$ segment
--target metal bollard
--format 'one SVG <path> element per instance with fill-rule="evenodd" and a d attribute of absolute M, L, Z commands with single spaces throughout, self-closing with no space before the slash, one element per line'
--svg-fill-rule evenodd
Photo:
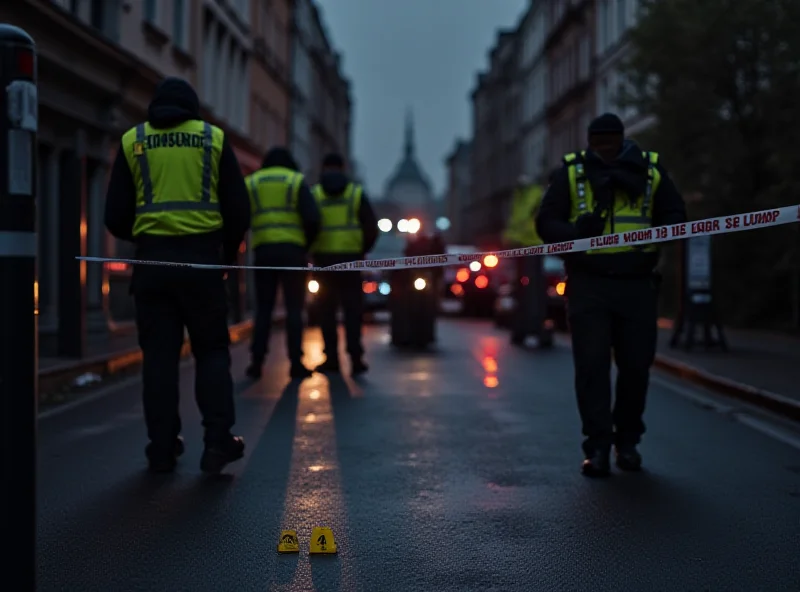
<path fill-rule="evenodd" d="M 38 286 L 36 280 L 37 237 L 36 232 L 36 168 L 38 109 L 35 42 L 25 31 L 9 24 L 0 24 L 0 164 L 0 360 L 0 439 L 2 447 L 2 484 L 0 488 L 0 506 L 3 516 L 1 525 L 4 551 L 0 556 L 0 572 L 16 589 L 34 592 L 36 588 L 36 443 L 38 382 L 37 375 L 38 353 Z"/>

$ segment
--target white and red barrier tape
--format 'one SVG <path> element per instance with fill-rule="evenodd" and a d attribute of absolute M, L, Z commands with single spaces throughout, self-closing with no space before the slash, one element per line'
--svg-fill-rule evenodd
<path fill-rule="evenodd" d="M 388 270 L 459 265 L 480 260 L 491 254 L 501 259 L 531 256 L 558 255 L 624 246 L 642 245 L 686 239 L 698 236 L 725 234 L 800 222 L 800 205 L 760 211 L 708 219 L 672 225 L 558 243 L 507 250 L 464 254 L 444 254 L 386 259 L 354 261 L 326 267 L 280 267 L 221 265 L 214 265 L 113 258 L 89 257 L 77 257 L 77 259 L 92 262 L 172 266 L 212 269 L 278 270 L 319 271 Z"/>

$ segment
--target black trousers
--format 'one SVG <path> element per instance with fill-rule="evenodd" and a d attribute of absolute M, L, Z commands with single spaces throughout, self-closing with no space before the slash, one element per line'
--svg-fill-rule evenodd
<path fill-rule="evenodd" d="M 515 306 L 512 324 L 512 336 L 517 340 L 521 340 L 528 336 L 540 337 L 543 330 L 546 317 L 546 309 L 547 289 L 542 257 L 521 257 L 516 259 Z M 527 284 L 523 283 L 522 278 L 528 278 Z"/>
<path fill-rule="evenodd" d="M 657 313 L 658 283 L 656 279 L 646 278 L 621 279 L 579 274 L 570 274 L 567 285 L 569 323 L 572 335 L 572 347 L 575 369 L 575 386 L 585 441 L 583 446 L 586 453 L 615 444 L 622 445 L 637 445 L 645 431 L 643 419 L 649 382 L 649 373 L 655 357 L 657 338 Z M 612 349 L 618 371 L 613 408 L 612 403 L 610 377 Z"/>
<path fill-rule="evenodd" d="M 182 428 L 179 412 L 179 365 L 185 327 L 188 333 L 196 362 L 195 395 L 202 416 L 206 443 L 220 442 L 229 437 L 235 418 L 228 323 L 228 305 L 222 271 L 154 266 L 136 266 L 132 283 L 132 290 L 136 307 L 136 321 L 140 346 L 143 353 L 143 404 L 149 439 L 158 447 L 170 450 Z"/>
<path fill-rule="evenodd" d="M 306 273 L 301 271 L 264 270 L 266 271 L 256 271 L 254 276 L 257 307 L 251 350 L 253 363 L 262 364 L 269 350 L 269 341 L 272 324 L 272 319 L 279 283 L 282 287 L 286 316 L 285 323 L 288 355 L 292 364 L 301 364 L 303 355 L 302 344 L 303 324 L 302 313 L 305 299 Z"/>
<path fill-rule="evenodd" d="M 363 347 L 361 341 L 363 306 L 363 298 L 361 274 L 356 272 L 335 272 L 325 273 L 321 279 L 322 286 L 319 293 L 319 301 L 320 323 L 324 344 L 325 353 L 328 360 L 338 361 L 338 339 L 337 314 L 340 304 L 343 310 L 347 352 L 353 360 L 363 357 Z"/>

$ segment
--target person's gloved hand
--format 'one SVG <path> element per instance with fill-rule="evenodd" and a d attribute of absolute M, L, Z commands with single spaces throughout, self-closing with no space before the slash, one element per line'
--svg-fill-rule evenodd
<path fill-rule="evenodd" d="M 583 214 L 576 219 L 575 226 L 577 232 L 580 238 L 589 238 L 602 235 L 605 227 L 605 220 L 597 210 L 596 212 Z"/>

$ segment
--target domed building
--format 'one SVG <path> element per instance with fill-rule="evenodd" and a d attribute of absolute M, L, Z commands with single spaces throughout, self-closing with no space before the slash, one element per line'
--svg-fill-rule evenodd
<path fill-rule="evenodd" d="M 417 161 L 413 117 L 410 109 L 406 115 L 403 154 L 393 173 L 386 182 L 382 198 L 375 206 L 379 217 L 386 217 L 395 221 L 401 218 L 419 218 L 424 227 L 433 228 L 438 210 L 431 183 Z"/>

